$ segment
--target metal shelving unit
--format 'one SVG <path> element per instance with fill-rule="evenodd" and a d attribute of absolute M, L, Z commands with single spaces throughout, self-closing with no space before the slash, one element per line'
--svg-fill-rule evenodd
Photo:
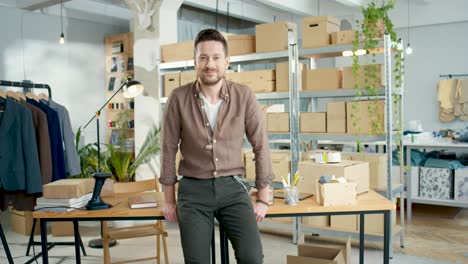
<path fill-rule="evenodd" d="M 316 98 L 355 98 L 358 91 L 354 89 L 344 89 L 332 91 L 299 91 L 298 87 L 301 87 L 301 72 L 297 70 L 299 59 L 309 59 L 341 56 L 344 50 L 353 50 L 353 45 L 337 45 L 308 49 L 299 49 L 295 39 L 290 37 L 289 47 L 288 51 L 231 56 L 231 65 L 239 65 L 251 63 L 265 63 L 289 60 L 289 82 L 290 88 L 289 92 L 260 93 L 256 95 L 258 100 L 289 100 L 290 111 L 290 134 L 269 134 L 270 139 L 291 140 L 291 170 L 296 171 L 300 156 L 300 140 L 312 141 L 325 140 L 353 142 L 357 135 L 345 134 L 312 133 L 304 134 L 299 133 L 299 99 L 309 99 L 311 107 L 308 108 L 313 112 Z M 377 97 L 386 101 L 385 108 L 386 114 L 385 135 L 362 135 L 358 138 L 363 142 L 385 141 L 388 165 L 387 170 L 389 189 L 379 191 L 392 201 L 398 194 L 403 198 L 405 189 L 403 185 L 392 186 L 392 161 L 392 151 L 394 131 L 387 128 L 393 125 L 393 95 L 403 96 L 403 86 L 398 90 L 392 86 L 391 47 L 390 36 L 385 35 L 383 40 L 379 42 L 379 47 L 383 47 L 383 52 L 385 60 L 385 87 L 378 89 Z M 160 72 L 184 70 L 194 68 L 193 60 L 159 64 Z M 293 239 L 296 244 L 298 240 L 298 232 L 302 229 L 297 220 L 293 222 Z M 401 244 L 403 248 L 404 220 L 404 212 L 402 208 L 401 215 L 402 228 L 395 233 L 400 234 Z M 402 104 L 400 99 L 398 120 L 402 121 Z M 160 96 L 161 105 L 167 102 L 167 98 Z M 363 92 L 362 98 L 368 98 L 367 93 Z M 335 234 L 342 234 L 347 232 L 336 231 Z"/>

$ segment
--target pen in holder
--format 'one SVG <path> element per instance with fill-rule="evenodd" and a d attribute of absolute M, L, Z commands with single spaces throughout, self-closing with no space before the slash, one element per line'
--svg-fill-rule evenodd
<path fill-rule="evenodd" d="M 299 191 L 297 187 L 285 187 L 284 190 L 284 196 L 285 204 L 290 205 L 297 205 L 299 201 Z"/>

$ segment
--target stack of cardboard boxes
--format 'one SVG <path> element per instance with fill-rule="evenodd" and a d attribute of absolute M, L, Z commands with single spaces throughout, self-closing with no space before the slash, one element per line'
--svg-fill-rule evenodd
<path fill-rule="evenodd" d="M 357 134 L 375 134 L 379 135 L 384 133 L 384 101 L 372 102 L 374 101 L 358 101 L 354 102 L 331 102 L 327 103 L 327 112 L 300 112 L 300 133 L 306 133 Z M 268 113 L 267 118 L 267 131 L 271 133 L 289 133 L 289 112 Z M 368 109 L 375 106 L 376 113 L 371 114 Z"/>

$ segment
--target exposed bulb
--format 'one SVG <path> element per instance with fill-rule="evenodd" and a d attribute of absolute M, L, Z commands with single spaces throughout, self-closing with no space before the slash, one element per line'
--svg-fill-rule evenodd
<path fill-rule="evenodd" d="M 59 41 L 60 44 L 64 44 L 65 43 L 64 34 L 65 33 L 61 33 Z"/>
<path fill-rule="evenodd" d="M 413 53 L 413 49 L 411 47 L 409 43 L 408 44 L 408 45 L 406 49 L 406 54 L 410 55 L 411 54 Z"/>

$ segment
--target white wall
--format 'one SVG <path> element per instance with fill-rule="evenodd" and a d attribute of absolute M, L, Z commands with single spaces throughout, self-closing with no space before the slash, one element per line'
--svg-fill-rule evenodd
<path fill-rule="evenodd" d="M 84 125 L 93 114 L 106 100 L 104 36 L 129 31 L 125 28 L 73 19 L 64 18 L 64 30 L 66 41 L 65 45 L 59 45 L 58 40 L 60 33 L 60 17 L 44 15 L 10 8 L 0 7 L 0 32 L 1 36 L 0 47 L 0 79 L 4 80 L 19 81 L 27 79 L 37 83 L 45 83 L 51 86 L 53 99 L 69 109 L 73 129 L 75 133 L 78 127 Z M 87 142 L 96 142 L 95 127 L 94 123 L 85 130 Z M 105 139 L 105 118 L 101 118 L 101 139 Z M 5 90 L 10 88 L 0 87 Z M 104 112 L 101 117 L 106 117 Z"/>
<path fill-rule="evenodd" d="M 468 122 L 464 122 L 459 120 L 448 123 L 443 123 L 438 120 L 439 110 L 437 99 L 437 84 L 440 74 L 468 74 L 468 56 L 466 50 L 468 46 L 468 22 L 461 22 L 457 23 L 453 23 L 416 27 L 410 28 L 410 43 L 413 48 L 413 55 L 406 55 L 405 93 L 404 102 L 404 120 L 413 120 L 417 119 L 422 121 L 424 130 L 431 131 L 443 128 L 463 128 L 468 126 Z M 397 31 L 400 35 L 406 37 L 407 29 Z"/>

